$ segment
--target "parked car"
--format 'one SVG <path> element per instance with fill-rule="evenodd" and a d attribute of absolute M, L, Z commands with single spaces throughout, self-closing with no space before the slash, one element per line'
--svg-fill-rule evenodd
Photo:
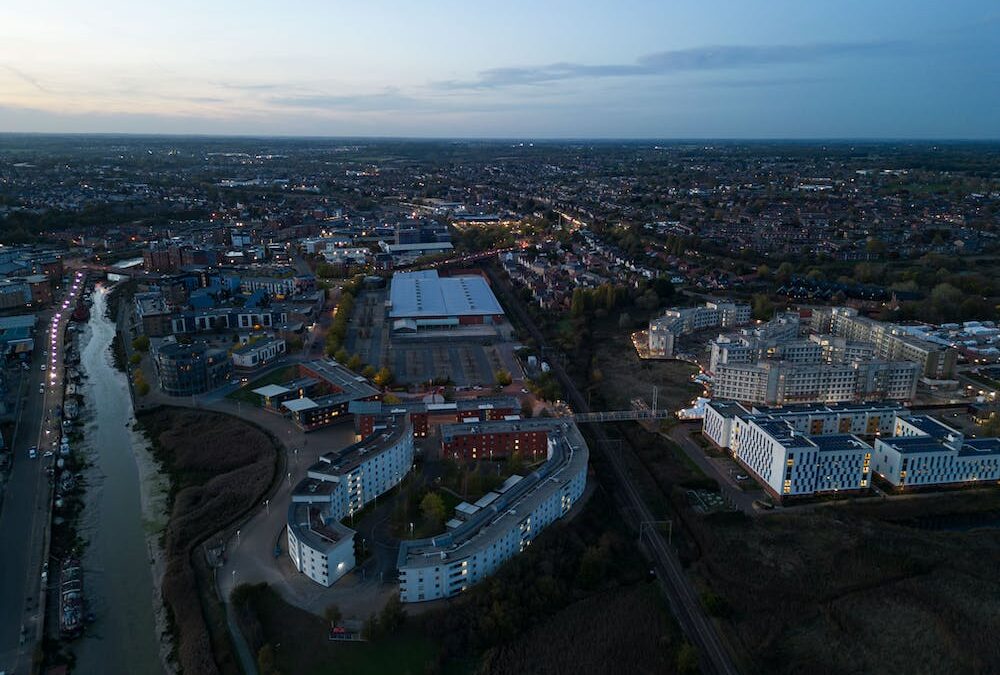
<path fill-rule="evenodd" d="M 29 449 L 28 453 L 29 459 L 36 459 L 37 457 L 37 446 L 33 446 Z"/>

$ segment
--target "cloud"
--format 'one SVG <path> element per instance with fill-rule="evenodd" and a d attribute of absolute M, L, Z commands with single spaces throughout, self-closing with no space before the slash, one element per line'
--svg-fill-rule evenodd
<path fill-rule="evenodd" d="M 373 111 L 410 110 L 427 106 L 427 102 L 401 93 L 397 88 L 388 88 L 382 92 L 363 94 L 336 95 L 319 93 L 315 94 L 291 95 L 268 97 L 268 103 L 284 107 L 304 109 L 329 110 L 333 109 L 355 111 Z"/>
<path fill-rule="evenodd" d="M 899 49 L 901 42 L 846 42 L 797 45 L 750 46 L 711 46 L 658 52 L 641 56 L 634 63 L 594 65 L 566 62 L 537 66 L 495 68 L 481 71 L 476 79 L 467 81 L 451 80 L 432 83 L 435 88 L 452 90 L 475 89 L 490 89 L 521 85 L 535 85 L 567 80 L 638 76 L 651 76 L 685 72 L 700 72 L 736 69 L 775 65 L 788 65 L 810 63 L 851 55 L 880 55 Z"/>
<path fill-rule="evenodd" d="M 271 91 L 280 89 L 286 86 L 281 84 L 273 83 L 238 83 L 223 81 L 212 83 L 220 88 L 244 91 Z"/>
<path fill-rule="evenodd" d="M 41 92 L 48 94 L 52 92 L 42 85 L 38 80 L 24 72 L 16 68 L 6 64 L 0 64 L 0 67 L 2 67 L 20 79 L 26 82 Z"/>

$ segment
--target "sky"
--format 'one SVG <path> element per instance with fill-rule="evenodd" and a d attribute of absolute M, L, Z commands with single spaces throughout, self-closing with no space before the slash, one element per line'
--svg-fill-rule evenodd
<path fill-rule="evenodd" d="M 1000 4 L 995 0 L 686 1 L 510 0 L 499 1 L 389 0 L 216 0 L 153 2 L 129 0 L 43 0 L 0 3 L 0 131 L 343 136 L 539 138 L 832 138 L 1000 139 Z"/>

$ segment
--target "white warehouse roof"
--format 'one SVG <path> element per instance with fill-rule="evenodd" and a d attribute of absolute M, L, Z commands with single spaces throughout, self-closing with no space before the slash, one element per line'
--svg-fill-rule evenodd
<path fill-rule="evenodd" d="M 424 270 L 413 272 L 398 272 L 393 275 L 390 292 L 390 318 L 443 317 L 481 315 L 500 315 L 504 312 L 485 279 L 479 276 L 439 277 L 436 270 Z"/>

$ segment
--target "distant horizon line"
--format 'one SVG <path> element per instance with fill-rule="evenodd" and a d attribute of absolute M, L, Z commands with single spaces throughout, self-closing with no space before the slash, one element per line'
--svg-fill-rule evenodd
<path fill-rule="evenodd" d="M 249 140 L 320 140 L 345 141 L 470 142 L 570 143 L 579 142 L 602 143 L 683 143 L 700 142 L 733 143 L 909 143 L 925 144 L 946 143 L 1000 143 L 1000 137 L 888 137 L 866 136 L 792 137 L 768 136 L 723 136 L 631 137 L 599 136 L 589 137 L 573 136 L 393 136 L 274 134 L 136 132 L 0 131 L 0 136 L 59 137 L 155 138 Z"/>

